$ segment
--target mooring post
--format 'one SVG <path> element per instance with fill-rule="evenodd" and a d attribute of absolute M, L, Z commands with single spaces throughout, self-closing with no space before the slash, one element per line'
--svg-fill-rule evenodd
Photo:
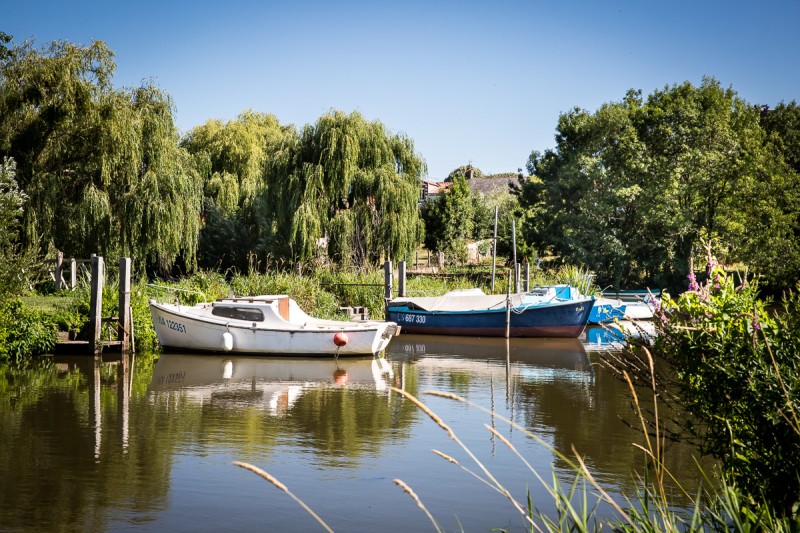
<path fill-rule="evenodd" d="M 406 261 L 398 261 L 398 297 L 406 297 Z"/>
<path fill-rule="evenodd" d="M 385 295 L 384 295 L 386 302 L 392 299 L 393 289 L 393 268 L 392 261 L 390 260 L 385 262 L 384 267 L 385 281 L 384 285 L 385 289 Z"/>
<path fill-rule="evenodd" d="M 131 312 L 130 308 L 131 302 L 130 290 L 131 282 L 131 258 L 122 257 L 119 261 L 119 308 L 118 313 L 120 328 L 119 326 L 118 339 L 121 343 L 121 349 L 124 353 L 129 351 L 130 345 L 130 334 Z"/>
<path fill-rule="evenodd" d="M 91 281 L 90 322 L 91 337 L 90 346 L 92 353 L 97 354 L 101 353 L 102 347 L 100 340 L 102 325 L 102 300 L 105 274 L 104 261 L 102 256 L 97 256 L 93 254 L 91 261 L 92 276 Z"/>

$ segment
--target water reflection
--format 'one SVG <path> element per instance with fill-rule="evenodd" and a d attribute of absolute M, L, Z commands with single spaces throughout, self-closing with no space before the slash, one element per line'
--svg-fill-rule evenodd
<path fill-rule="evenodd" d="M 156 365 L 149 390 L 154 393 L 180 390 L 182 395 L 201 404 L 249 406 L 264 409 L 274 415 L 285 414 L 288 408 L 292 407 L 304 391 L 333 386 L 383 391 L 387 389 L 393 376 L 392 367 L 382 358 L 313 359 L 293 358 L 224 357 L 209 355 L 162 354 Z"/>
<path fill-rule="evenodd" d="M 504 501 L 429 450 L 433 447 L 457 456 L 459 452 L 447 434 L 416 407 L 390 390 L 393 385 L 419 397 L 452 427 L 480 461 L 494 471 L 522 501 L 528 489 L 545 511 L 548 499 L 514 455 L 485 430 L 484 421 L 502 433 L 547 479 L 553 467 L 559 472 L 567 467 L 523 433 L 458 402 L 423 395 L 428 389 L 457 394 L 517 422 L 567 455 L 575 445 L 601 483 L 629 494 L 632 468 L 642 464 L 642 454 L 631 444 L 638 436 L 619 420 L 631 414 L 626 388 L 600 367 L 587 339 L 509 339 L 403 335 L 393 339 L 384 358 L 330 359 L 269 358 L 176 354 L 126 359 L 57 357 L 33 371 L 0 374 L 0 464 L 6 468 L 0 491 L 0 530 L 123 530 L 137 524 L 151 530 L 310 530 L 303 514 L 259 479 L 231 466 L 231 460 L 245 460 L 264 468 L 298 492 L 336 531 L 390 531 L 429 530 L 430 522 L 390 481 L 399 477 L 413 486 L 448 531 L 464 525 L 471 530 L 519 529 Z"/>

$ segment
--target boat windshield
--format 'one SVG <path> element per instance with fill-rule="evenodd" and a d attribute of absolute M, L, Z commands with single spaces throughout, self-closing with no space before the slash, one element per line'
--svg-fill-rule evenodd
<path fill-rule="evenodd" d="M 254 322 L 260 322 L 264 321 L 264 317 L 263 313 L 260 309 L 248 307 L 228 306 L 223 306 L 215 305 L 212 309 L 212 315 L 221 317 Z"/>

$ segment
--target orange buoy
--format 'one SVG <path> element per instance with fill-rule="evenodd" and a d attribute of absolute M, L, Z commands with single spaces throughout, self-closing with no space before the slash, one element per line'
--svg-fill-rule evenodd
<path fill-rule="evenodd" d="M 347 335 L 343 332 L 339 332 L 334 335 L 333 340 L 336 345 L 336 346 L 341 347 L 346 345 L 348 341 L 348 339 Z"/>

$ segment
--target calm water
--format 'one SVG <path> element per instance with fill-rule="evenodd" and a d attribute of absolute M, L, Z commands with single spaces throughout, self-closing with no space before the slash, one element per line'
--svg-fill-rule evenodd
<path fill-rule="evenodd" d="M 633 420 L 625 387 L 600 366 L 595 335 L 583 339 L 488 339 L 403 335 L 392 340 L 384 359 L 275 359 L 166 354 L 159 358 L 138 356 L 131 361 L 96 360 L 92 357 L 52 358 L 33 370 L 0 372 L 0 531 L 250 531 L 322 531 L 321 527 L 289 496 L 256 475 L 232 464 L 234 460 L 248 462 L 270 472 L 338 532 L 434 531 L 429 519 L 393 480 L 399 478 L 409 484 L 442 527 L 449 531 L 525 530 L 521 518 L 508 502 L 465 470 L 479 471 L 466 452 L 424 413 L 389 388 L 395 387 L 416 395 L 444 420 L 477 458 L 524 505 L 528 487 L 539 510 L 551 513 L 553 505 L 531 471 L 483 425 L 490 425 L 510 441 L 547 482 L 554 473 L 566 485 L 573 479 L 568 468 L 555 454 L 522 432 L 473 406 L 424 394 L 425 390 L 455 393 L 518 423 L 563 454 L 577 448 L 601 483 L 615 495 L 633 495 L 632 469 L 642 466 L 642 454 L 631 445 L 641 438 L 620 419 Z M 671 471 L 692 484 L 696 478 L 690 450 L 672 449 Z M 437 449 L 460 462 L 453 465 L 431 452 Z"/>

